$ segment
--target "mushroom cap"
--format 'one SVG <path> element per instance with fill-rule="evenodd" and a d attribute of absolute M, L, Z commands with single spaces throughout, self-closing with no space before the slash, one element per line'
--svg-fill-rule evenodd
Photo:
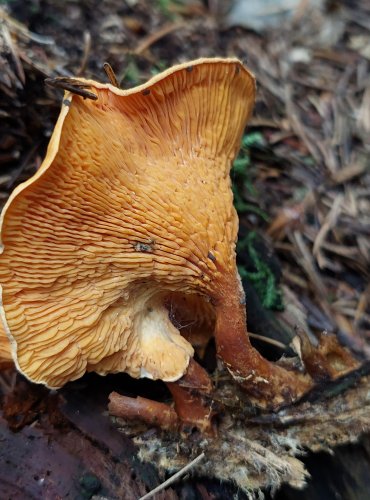
<path fill-rule="evenodd" d="M 154 77 L 145 84 L 129 90 L 120 90 L 111 85 L 80 79 L 97 96 L 97 100 L 86 99 L 67 92 L 43 164 L 33 177 L 15 189 L 4 208 L 1 218 L 2 253 L 0 257 L 1 313 L 18 369 L 31 380 L 57 388 L 89 371 L 101 373 L 126 372 L 135 377 L 145 376 L 174 382 L 184 374 L 194 350 L 169 319 L 165 303 L 169 293 L 197 294 L 210 300 L 217 293 L 219 273 L 235 271 L 235 244 L 239 222 L 232 202 L 229 170 L 239 148 L 241 136 L 254 103 L 255 91 L 254 76 L 236 59 L 201 59 L 176 66 Z"/>

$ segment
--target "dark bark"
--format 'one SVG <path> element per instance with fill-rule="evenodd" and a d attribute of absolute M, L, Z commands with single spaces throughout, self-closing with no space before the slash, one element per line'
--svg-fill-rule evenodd
<path fill-rule="evenodd" d="M 97 388 L 89 384 L 73 385 L 57 395 L 27 382 L 19 377 L 15 390 L 4 398 L 3 410 L 0 414 L 0 499 L 21 499 L 90 498 L 96 494 L 111 498 L 136 500 L 162 482 L 153 466 L 141 463 L 136 457 L 136 451 L 132 441 L 113 427 L 109 418 L 103 414 L 105 410 L 105 393 L 97 391 L 97 398 L 91 397 Z M 156 497 L 175 499 L 179 497 L 171 488 Z"/>

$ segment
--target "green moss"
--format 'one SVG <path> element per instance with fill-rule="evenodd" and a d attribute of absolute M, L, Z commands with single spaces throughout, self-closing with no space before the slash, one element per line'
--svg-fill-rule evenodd
<path fill-rule="evenodd" d="M 244 198 L 244 193 L 246 193 L 253 197 L 257 197 L 258 193 L 253 184 L 250 169 L 251 165 L 250 156 L 250 147 L 262 146 L 264 142 L 263 136 L 258 131 L 250 134 L 246 134 L 243 138 L 240 152 L 237 158 L 234 162 L 231 172 L 232 182 L 232 187 L 234 198 L 234 206 L 239 214 L 250 213 L 254 213 L 267 222 L 269 219 L 268 215 L 261 209 L 257 206 L 246 202 Z"/>
<path fill-rule="evenodd" d="M 177 16 L 174 13 L 172 8 L 171 8 L 173 4 L 179 4 L 183 3 L 179 0 L 156 0 L 156 4 L 159 11 L 168 18 L 172 20 Z"/>
<path fill-rule="evenodd" d="M 140 82 L 140 71 L 134 58 L 131 58 L 128 63 L 125 70 L 122 80 L 123 80 L 131 85 L 138 85 Z"/>
<path fill-rule="evenodd" d="M 237 252 L 247 252 L 254 269 L 253 271 L 249 271 L 243 266 L 238 266 L 239 272 L 242 279 L 246 279 L 252 284 L 258 295 L 264 308 L 268 309 L 283 310 L 284 308 L 281 290 L 280 289 L 277 283 L 276 277 L 271 269 L 261 257 L 256 249 L 256 240 L 257 236 L 255 232 L 250 232 L 247 236 L 238 242 L 237 247 Z"/>
<path fill-rule="evenodd" d="M 167 64 L 165 61 L 160 60 L 158 61 L 157 61 L 155 65 L 151 70 L 151 75 L 154 76 L 160 73 L 166 69 L 168 65 Z"/>

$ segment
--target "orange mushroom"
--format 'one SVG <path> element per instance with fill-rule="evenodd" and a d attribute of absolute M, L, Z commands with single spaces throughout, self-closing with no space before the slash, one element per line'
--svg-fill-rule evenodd
<path fill-rule="evenodd" d="M 134 377 L 147 377 L 168 382 L 180 420 L 200 422 L 209 419 L 212 413 L 203 395 L 210 394 L 212 388 L 205 370 L 193 361 L 193 347 L 169 318 L 168 305 L 173 299 L 181 309 L 181 297 L 192 296 L 190 302 L 200 303 L 199 311 L 214 310 L 209 324 L 215 324 L 216 351 L 233 376 L 261 406 L 275 406 L 292 401 L 311 387 L 311 378 L 268 363 L 250 344 L 246 328 L 245 298 L 236 266 L 235 251 L 238 220 L 233 204 L 229 170 L 238 150 L 241 136 L 254 104 L 255 80 L 251 73 L 236 59 L 202 59 L 176 66 L 156 76 L 143 85 L 127 90 L 89 80 L 77 79 L 80 96 L 66 91 L 61 112 L 50 142 L 46 157 L 37 173 L 13 192 L 1 216 L 2 253 L 0 257 L 0 280 L 2 287 L 2 313 L 18 369 L 31 380 L 56 389 L 90 371 L 101 373 L 125 372 Z M 198 330 L 197 343 L 202 344 L 201 334 Z M 205 329 L 203 345 L 210 334 Z"/>

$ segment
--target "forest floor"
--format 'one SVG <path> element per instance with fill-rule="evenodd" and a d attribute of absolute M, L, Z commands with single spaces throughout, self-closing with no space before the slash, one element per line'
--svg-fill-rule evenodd
<path fill-rule="evenodd" d="M 258 89 L 255 111 L 243 138 L 242 149 L 232 171 L 235 204 L 240 218 L 238 265 L 247 294 L 249 331 L 255 333 L 255 345 L 274 360 L 289 350 L 297 325 L 313 337 L 324 331 L 337 335 L 340 342 L 365 361 L 370 359 L 370 174 L 370 9 L 366 1 L 326 2 L 315 8 L 303 0 L 285 21 L 258 31 L 236 25 L 225 9 L 226 2 L 208 1 L 80 0 L 12 0 L 0 2 L 0 201 L 3 205 L 14 187 L 31 176 L 41 163 L 59 111 L 62 93 L 44 85 L 44 79 L 60 76 L 81 76 L 106 82 L 103 63 L 109 61 L 123 89 L 136 85 L 174 64 L 201 57 L 230 56 L 243 60 L 256 76 Z M 157 469 L 134 460 L 135 448 L 129 437 L 119 437 L 104 412 L 109 391 L 131 383 L 130 390 L 143 395 L 164 389 L 151 383 L 131 382 L 124 376 L 103 379 L 90 375 L 64 389 L 61 397 L 32 385 L 10 371 L 2 375 L 0 389 L 3 405 L 1 449 L 6 465 L 0 467 L 0 498 L 91 498 L 95 493 L 111 498 L 137 498 L 160 482 Z M 162 498 L 229 498 L 244 495 L 237 486 L 203 478 L 210 473 L 205 468 L 199 479 L 186 480 L 162 494 Z M 338 407 L 349 411 L 348 393 L 337 404 L 325 403 L 325 413 L 336 418 Z M 353 428 L 322 446 L 312 450 L 325 449 L 353 440 Z M 364 378 L 353 395 L 366 407 L 368 382 Z M 262 471 L 263 480 L 250 485 L 263 488 L 272 482 Z M 358 433 L 365 428 L 364 415 L 356 414 Z M 36 464 L 25 460 L 31 443 Z M 250 430 L 248 446 L 262 438 Z M 11 469 L 16 460 L 24 477 Z M 294 446 L 286 441 L 295 431 L 285 435 L 284 447 Z M 93 411 L 100 414 L 91 422 L 87 416 Z M 158 466 L 160 457 L 154 453 L 151 461 Z M 99 402 L 94 397 L 97 386 L 100 391 Z M 240 14 L 238 24 L 248 23 Z M 11 422 L 11 432 L 3 422 Z M 370 449 L 365 437 L 364 449 Z M 50 457 L 50 439 L 54 446 Z"/>

